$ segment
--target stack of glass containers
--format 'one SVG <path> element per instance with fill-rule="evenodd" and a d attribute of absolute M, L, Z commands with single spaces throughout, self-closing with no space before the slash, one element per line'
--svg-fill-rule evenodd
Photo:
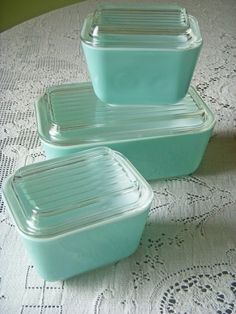
<path fill-rule="evenodd" d="M 101 5 L 86 18 L 81 34 L 82 43 L 92 82 L 64 85 L 52 87 L 36 102 L 35 108 L 39 136 L 45 149 L 46 155 L 51 160 L 22 168 L 6 181 L 3 191 L 7 205 L 36 267 L 43 278 L 50 280 L 64 279 L 100 266 L 113 262 L 131 254 L 137 247 L 153 197 L 151 188 L 142 176 L 149 180 L 190 174 L 197 168 L 202 158 L 215 123 L 214 116 L 193 87 L 189 86 L 201 47 L 202 40 L 196 19 L 186 13 L 185 9 L 175 5 L 146 4 L 114 5 Z M 124 156 L 111 149 L 121 152 Z"/>

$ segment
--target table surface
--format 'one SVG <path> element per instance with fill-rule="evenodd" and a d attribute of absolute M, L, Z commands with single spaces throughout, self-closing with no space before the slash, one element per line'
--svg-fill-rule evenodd
<path fill-rule="evenodd" d="M 204 44 L 192 83 L 215 114 L 217 123 L 201 166 L 192 176 L 152 182 L 155 198 L 139 248 L 134 255 L 115 264 L 63 282 L 49 283 L 39 278 L 29 260 L 14 226 L 9 218 L 2 201 L 0 207 L 0 313 L 152 313 L 236 313 L 236 231 L 235 227 L 236 217 L 236 101 L 236 1 L 204 1 L 184 0 L 180 3 L 198 18 L 204 40 Z M 88 1 L 55 11 L 33 19 L 0 34 L 0 77 L 1 127 L 0 131 L 1 161 L 0 173 L 1 181 L 19 167 L 45 159 L 37 134 L 33 105 L 36 98 L 44 92 L 47 86 L 69 82 L 89 81 L 89 77 L 79 37 L 82 24 L 87 13 L 93 10 L 98 1 Z"/>

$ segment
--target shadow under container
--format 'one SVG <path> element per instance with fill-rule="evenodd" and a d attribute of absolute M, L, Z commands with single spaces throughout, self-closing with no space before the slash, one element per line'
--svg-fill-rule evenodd
<path fill-rule="evenodd" d="M 192 173 L 197 169 L 201 161 L 215 123 L 214 116 L 192 86 L 184 99 L 175 105 L 143 106 L 120 106 L 103 104 L 96 96 L 90 83 L 80 83 L 49 88 L 45 95 L 39 99 L 35 106 L 38 132 L 46 154 L 47 158 L 52 158 L 65 155 L 78 151 L 98 146 L 107 146 L 124 154 L 142 175 L 149 180 L 185 175 Z"/>
<path fill-rule="evenodd" d="M 146 220 L 153 196 L 152 189 L 144 179 L 129 162 L 122 155 L 107 148 L 101 147 L 70 155 L 70 156 L 42 162 L 23 167 L 6 181 L 3 188 L 4 199 L 36 269 L 43 278 L 50 281 L 62 280 L 87 271 L 119 260 L 133 253 L 137 248 Z"/>
<path fill-rule="evenodd" d="M 106 4 L 98 6 L 95 12 L 88 15 L 84 23 L 81 35 L 82 44 L 94 90 L 98 98 L 106 103 L 117 104 L 141 104 L 145 105 L 172 104 L 177 102 L 186 96 L 202 44 L 202 39 L 196 18 L 187 14 L 185 9 L 177 5 L 159 4 Z"/>

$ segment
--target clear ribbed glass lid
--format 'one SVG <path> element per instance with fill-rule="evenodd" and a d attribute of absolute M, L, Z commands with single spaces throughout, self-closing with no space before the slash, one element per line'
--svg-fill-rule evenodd
<path fill-rule="evenodd" d="M 68 156 L 30 165 L 17 170 L 15 174 L 10 178 L 4 186 L 4 196 L 6 200 L 17 225 L 23 233 L 37 237 L 46 237 L 59 235 L 77 229 L 121 215 L 134 213 L 141 210 L 146 210 L 152 200 L 152 191 L 150 187 L 129 162 L 121 155 L 107 148 L 102 147 L 89 150 Z"/>
<path fill-rule="evenodd" d="M 197 94 L 193 88 L 190 88 L 188 93 L 184 99 L 178 103 L 173 105 L 143 106 L 138 105 L 124 106 L 104 104 L 96 96 L 93 90 L 91 83 L 78 83 L 80 84 L 63 85 L 49 89 L 47 93 L 35 105 L 39 136 L 42 140 L 51 144 L 65 146 L 78 145 L 82 148 L 93 146 L 97 143 L 105 146 L 110 143 L 122 141 L 128 141 L 140 139 L 154 138 L 201 132 L 211 127 L 214 123 L 214 118 L 212 113 Z"/>
<path fill-rule="evenodd" d="M 198 26 L 197 20 L 193 17 L 187 14 L 186 9 L 174 4 L 105 4 L 97 7 L 94 13 L 89 14 L 84 24 L 81 34 L 81 39 L 86 43 L 96 47 L 105 47 L 109 48 L 116 47 L 151 47 L 177 49 L 189 48 L 201 44 L 202 40 Z"/>

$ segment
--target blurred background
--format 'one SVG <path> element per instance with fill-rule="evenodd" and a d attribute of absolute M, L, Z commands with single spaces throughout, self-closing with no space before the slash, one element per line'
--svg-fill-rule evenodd
<path fill-rule="evenodd" d="M 0 0 L 0 32 L 1 32 L 18 24 L 29 19 L 47 12 L 52 10 L 72 4 L 82 1 L 80 0 L 32 0 L 34 1 L 28 0 Z"/>

